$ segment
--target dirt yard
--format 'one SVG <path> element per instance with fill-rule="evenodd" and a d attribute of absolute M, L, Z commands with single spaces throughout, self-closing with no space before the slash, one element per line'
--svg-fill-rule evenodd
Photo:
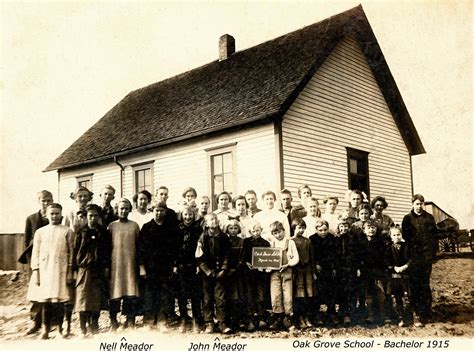
<path fill-rule="evenodd" d="M 472 338 L 474 334 L 474 255 L 469 252 L 441 258 L 434 265 L 432 277 L 434 320 L 430 323 L 421 328 L 408 327 L 388 326 L 370 328 L 359 326 L 347 328 L 315 328 L 311 330 L 297 331 L 292 334 L 285 332 L 271 332 L 241 333 L 237 335 L 241 338 L 255 338 L 322 337 L 326 338 L 343 337 L 384 337 L 420 338 L 429 337 L 455 337 Z M 13 274 L 0 274 L 0 340 L 34 340 L 40 335 L 24 336 L 30 324 L 28 311 L 29 305 L 25 298 L 27 281 L 24 274 L 20 274 L 17 280 L 12 281 Z M 101 329 L 101 335 L 105 337 L 109 334 L 107 316 L 104 312 L 100 319 Z M 77 317 L 75 313 L 73 327 L 73 338 L 79 338 L 79 327 Z M 52 337 L 60 338 L 57 334 L 52 333 Z M 139 325 L 136 329 L 141 329 Z"/>

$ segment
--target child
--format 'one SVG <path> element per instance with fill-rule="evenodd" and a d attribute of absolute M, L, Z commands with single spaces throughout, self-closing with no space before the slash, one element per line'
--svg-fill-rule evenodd
<path fill-rule="evenodd" d="M 205 225 L 204 220 L 205 215 L 208 213 L 210 206 L 210 201 L 209 197 L 204 195 L 205 196 L 200 196 L 197 200 L 197 214 L 196 219 L 200 224 L 203 229 Z"/>
<path fill-rule="evenodd" d="M 244 287 L 242 262 L 243 260 L 243 239 L 239 235 L 241 232 L 240 222 L 235 219 L 230 219 L 224 226 L 224 233 L 229 236 L 230 246 L 230 251 L 229 255 L 228 268 L 225 279 L 226 282 L 227 314 L 229 321 L 230 328 L 236 330 L 239 328 L 245 328 L 244 320 L 245 314 L 246 316 L 244 299 L 245 295 Z"/>
<path fill-rule="evenodd" d="M 213 212 L 216 214 L 222 230 L 225 223 L 228 219 L 230 217 L 236 217 L 236 212 L 232 210 L 229 206 L 232 200 L 231 196 L 228 192 L 224 191 L 223 191 L 216 196 L 216 200 L 218 208 Z"/>
<path fill-rule="evenodd" d="M 40 228 L 46 226 L 49 222 L 47 218 L 47 208 L 53 201 L 53 197 L 52 193 L 46 190 L 37 193 L 38 201 L 40 207 L 39 211 L 27 217 L 25 225 L 25 249 L 18 260 L 20 263 L 25 264 L 31 263 L 31 256 L 33 245 L 33 240 L 35 232 Z M 27 330 L 26 335 L 30 335 L 35 333 L 40 330 L 42 322 L 41 315 L 41 304 L 39 303 L 33 302 L 30 311 L 30 316 L 33 321 L 32 327 Z M 31 272 L 29 269 L 28 275 L 30 278 Z"/>
<path fill-rule="evenodd" d="M 362 270 L 361 275 L 364 281 L 367 307 L 367 314 L 366 323 L 372 324 L 386 316 L 384 309 L 384 284 L 385 277 L 384 244 L 382 238 L 378 235 L 376 223 L 369 219 L 364 222 L 363 229 L 366 238 L 361 243 Z"/>
<path fill-rule="evenodd" d="M 351 225 L 356 222 L 359 218 L 358 217 L 358 213 L 359 207 L 362 203 L 364 198 L 363 193 L 359 190 L 351 190 L 347 193 L 349 193 L 349 205 L 347 210 L 348 212 L 348 219 Z"/>
<path fill-rule="evenodd" d="M 239 235 L 242 239 L 244 239 L 250 236 L 249 231 L 249 225 L 251 221 L 251 217 L 247 215 L 248 205 L 246 201 L 244 196 L 240 195 L 233 199 L 232 203 L 237 215 L 241 231 Z"/>
<path fill-rule="evenodd" d="M 337 319 L 335 313 L 335 300 L 334 291 L 336 271 L 335 250 L 335 244 L 334 237 L 329 234 L 329 226 L 326 220 L 319 219 L 316 223 L 316 235 L 312 235 L 310 239 L 313 246 L 315 271 L 316 275 L 316 289 L 318 293 L 316 300 L 315 312 L 316 314 L 316 322 L 318 325 L 322 325 L 323 321 L 321 317 L 320 308 L 321 304 L 326 304 L 327 308 L 327 319 L 333 324 L 337 324 Z"/>
<path fill-rule="evenodd" d="M 152 197 L 151 193 L 146 190 L 142 190 L 133 196 L 133 201 L 136 205 L 136 210 L 130 213 L 128 219 L 137 223 L 140 229 L 144 226 L 143 225 L 153 219 L 153 214 L 149 211 L 148 206 L 151 201 Z"/>
<path fill-rule="evenodd" d="M 135 322 L 134 300 L 139 296 L 137 275 L 137 267 L 136 242 L 140 231 L 137 223 L 133 221 L 128 220 L 128 215 L 133 207 L 127 198 L 122 198 L 117 202 L 118 216 L 118 220 L 111 223 L 108 228 L 111 235 L 112 242 L 111 265 L 110 298 L 110 310 L 111 330 L 113 331 L 118 328 L 117 314 L 120 310 L 121 303 L 122 301 L 122 313 L 127 316 L 125 327 L 130 326 L 134 326 Z"/>
<path fill-rule="evenodd" d="M 391 244 L 387 246 L 387 249 L 385 255 L 385 259 L 390 275 L 388 281 L 386 299 L 391 299 L 394 304 L 399 326 L 402 327 L 405 325 L 403 317 L 404 315 L 404 296 L 409 293 L 408 279 L 406 272 L 410 265 L 410 258 L 408 248 L 402 237 L 401 229 L 398 227 L 391 227 L 390 230 Z"/>
<path fill-rule="evenodd" d="M 181 213 L 181 221 L 178 226 L 178 236 L 177 240 L 178 252 L 176 260 L 178 280 L 179 285 L 178 292 L 178 303 L 181 320 L 180 332 L 186 332 L 187 324 L 190 318 L 188 314 L 187 303 L 189 297 L 191 301 L 193 323 L 193 332 L 199 332 L 202 321 L 202 312 L 201 308 L 202 292 L 202 283 L 200 275 L 198 275 L 198 270 L 195 255 L 197 244 L 203 230 L 199 222 L 195 220 L 195 212 L 189 207 L 184 207 Z"/>
<path fill-rule="evenodd" d="M 280 193 L 281 211 L 282 212 L 287 216 L 288 222 L 290 226 L 290 236 L 293 237 L 294 233 L 292 228 L 291 227 L 292 222 L 295 218 L 299 218 L 298 215 L 297 211 L 295 209 L 292 205 L 292 196 L 291 192 L 287 189 L 282 189 Z"/>
<path fill-rule="evenodd" d="M 71 212 L 67 213 L 64 219 L 64 225 L 68 226 L 75 232 L 79 230 L 85 223 L 81 223 L 78 218 L 77 213 L 80 209 L 85 209 L 86 205 L 92 200 L 93 193 L 85 187 L 79 186 L 75 191 L 75 192 L 71 194 L 71 198 L 76 202 L 76 209 L 72 210 Z"/>
<path fill-rule="evenodd" d="M 310 307 L 310 301 L 314 297 L 313 262 L 314 261 L 313 248 L 310 239 L 303 236 L 306 229 L 306 225 L 303 219 L 297 218 L 292 221 L 292 228 L 295 235 L 292 239 L 294 242 L 298 252 L 299 262 L 293 269 L 294 275 L 294 306 L 296 319 L 299 323 L 301 328 L 312 327 L 312 323 L 308 320 L 308 314 Z"/>
<path fill-rule="evenodd" d="M 270 191 L 267 191 L 262 194 L 262 199 L 265 205 L 265 209 L 257 213 L 254 217 L 261 225 L 263 229 L 262 236 L 265 239 L 270 242 L 274 240 L 274 237 L 271 233 L 270 228 L 270 224 L 276 221 L 280 222 L 284 227 L 284 232 L 287 237 L 290 237 L 290 227 L 287 218 L 284 213 L 275 208 L 274 204 L 276 200 L 276 196 L 274 192 Z"/>
<path fill-rule="evenodd" d="M 251 236 L 243 240 L 243 260 L 246 264 L 245 274 L 247 290 L 248 316 L 248 320 L 247 331 L 253 331 L 257 328 L 262 329 L 266 327 L 267 323 L 264 315 L 266 295 L 269 290 L 269 274 L 260 270 L 253 269 L 252 262 L 252 249 L 255 247 L 270 247 L 270 243 L 261 237 L 262 229 L 260 223 L 253 218 L 249 225 L 249 232 Z"/>
<path fill-rule="evenodd" d="M 296 217 L 301 218 L 305 217 L 307 214 L 307 200 L 311 199 L 312 193 L 311 189 L 308 184 L 304 184 L 298 187 L 298 196 L 300 200 L 300 204 L 294 207 L 294 208 L 296 212 Z"/>
<path fill-rule="evenodd" d="M 157 322 L 162 331 L 166 330 L 166 315 L 171 309 L 170 304 L 175 301 L 170 296 L 170 288 L 177 252 L 177 239 L 176 228 L 165 221 L 165 217 L 167 208 L 165 202 L 153 202 L 152 207 L 154 216 L 152 220 L 144 224 L 140 232 L 137 243 L 139 255 L 140 275 L 145 278 L 144 295 L 144 301 L 145 309 L 144 320 L 145 324 L 151 326 Z"/>
<path fill-rule="evenodd" d="M 111 207 L 111 202 L 115 197 L 115 188 L 110 185 L 105 185 L 102 190 L 100 196 L 102 200 L 101 209 L 101 213 L 100 224 L 106 229 L 110 223 L 118 219 L 114 212 L 112 205 Z"/>
<path fill-rule="evenodd" d="M 299 261 L 298 252 L 294 241 L 289 239 L 282 222 L 275 221 L 269 225 L 270 232 L 274 237 L 270 247 L 282 249 L 282 264 L 279 270 L 273 271 L 270 276 L 270 287 L 271 301 L 274 320 L 270 329 L 277 330 L 284 328 L 294 329 L 295 322 L 293 312 L 293 292 L 292 269 Z M 286 217 L 284 222 L 288 223 Z"/>
<path fill-rule="evenodd" d="M 371 202 L 371 208 L 373 209 L 374 213 L 370 218 L 375 221 L 378 227 L 380 233 L 383 239 L 388 243 L 391 241 L 390 230 L 391 227 L 395 226 L 393 220 L 387 215 L 382 212 L 389 206 L 385 198 L 381 196 L 376 196 Z"/>
<path fill-rule="evenodd" d="M 257 195 L 255 191 L 253 190 L 247 190 L 247 191 L 244 195 L 246 201 L 248 205 L 248 209 L 247 212 L 248 216 L 252 218 L 255 214 L 261 211 L 262 210 L 257 207 Z"/>
<path fill-rule="evenodd" d="M 204 302 L 203 304 L 204 318 L 206 325 L 205 333 L 212 333 L 214 328 L 213 321 L 214 304 L 216 311 L 216 317 L 219 323 L 220 331 L 225 334 L 229 334 L 233 331 L 225 324 L 226 319 L 225 300 L 226 302 L 224 279 L 228 266 L 230 247 L 229 237 L 220 230 L 218 218 L 215 213 L 205 215 L 205 229 L 198 242 L 196 250 L 196 256 L 199 267 L 203 274 L 203 284 Z"/>
<path fill-rule="evenodd" d="M 355 310 L 357 300 L 356 297 L 356 282 L 361 273 L 360 269 L 361 265 L 359 254 L 359 242 L 350 228 L 349 221 L 341 218 L 338 225 L 338 229 L 334 236 L 336 251 L 336 301 L 339 305 L 339 314 L 343 320 L 344 326 L 350 326 L 352 322 L 353 314 Z"/>
<path fill-rule="evenodd" d="M 69 285 L 72 284 L 73 242 L 73 233 L 71 229 L 66 226 L 60 224 L 62 217 L 62 208 L 60 204 L 53 203 L 47 206 L 47 216 L 49 224 L 38 229 L 34 235 L 34 239 L 31 263 L 32 275 L 30 281 L 28 292 L 28 299 L 42 304 L 42 321 L 44 326 L 43 339 L 48 339 L 51 325 L 57 323 L 59 326 L 59 331 L 62 332 L 62 322 L 64 310 L 63 304 L 71 299 Z"/>
<path fill-rule="evenodd" d="M 308 238 L 315 234 L 316 234 L 316 224 L 320 219 L 320 215 L 319 204 L 318 200 L 314 197 L 312 197 L 306 200 L 306 202 L 307 207 L 306 208 L 307 214 L 303 219 L 307 226 L 304 236 Z"/>
<path fill-rule="evenodd" d="M 358 206 L 357 215 L 358 219 L 353 225 L 354 229 L 359 236 L 364 237 L 364 233 L 363 227 L 365 222 L 369 220 L 372 214 L 372 210 L 369 204 L 365 203 Z"/>
<path fill-rule="evenodd" d="M 330 234 L 335 235 L 338 230 L 339 216 L 340 214 L 336 212 L 336 209 L 338 205 L 339 201 L 338 197 L 334 196 L 329 196 L 324 198 L 323 202 L 325 205 L 325 211 L 321 216 L 321 218 L 326 220 L 328 222 L 329 226 L 329 230 Z"/>
<path fill-rule="evenodd" d="M 197 197 L 197 193 L 195 189 L 192 187 L 189 187 L 185 188 L 182 194 L 182 196 L 184 200 L 187 204 L 189 204 L 195 201 Z"/>
<path fill-rule="evenodd" d="M 75 309 L 80 315 L 80 327 L 83 335 L 87 335 L 87 324 L 89 324 L 90 331 L 95 335 L 99 329 L 98 323 L 101 307 L 105 307 L 107 299 L 107 278 L 110 265 L 111 243 L 110 234 L 103 227 L 99 225 L 100 217 L 100 207 L 94 204 L 86 205 L 87 224 L 81 230 L 76 233 L 74 252 L 74 270 L 77 271 Z"/>

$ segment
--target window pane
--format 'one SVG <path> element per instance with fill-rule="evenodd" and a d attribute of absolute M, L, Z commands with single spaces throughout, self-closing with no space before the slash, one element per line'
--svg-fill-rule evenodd
<path fill-rule="evenodd" d="M 232 155 L 231 153 L 227 153 L 223 155 L 223 171 L 224 173 L 228 173 L 232 172 Z"/>
<path fill-rule="evenodd" d="M 150 190 L 151 188 L 151 169 L 147 169 L 145 170 L 144 171 L 144 187 L 146 190 Z"/>
<path fill-rule="evenodd" d="M 224 186 L 223 179 L 222 175 L 215 175 L 213 179 L 213 181 L 214 195 L 215 195 L 223 191 L 224 191 Z"/>
<path fill-rule="evenodd" d="M 90 187 L 90 180 L 82 180 L 84 181 L 79 181 L 78 184 L 80 186 L 86 187 L 87 189 L 91 190 Z"/>
<path fill-rule="evenodd" d="M 357 160 L 351 158 L 350 161 L 350 173 L 353 174 L 357 174 L 358 172 L 358 164 Z"/>
<path fill-rule="evenodd" d="M 213 169 L 214 175 L 218 174 L 222 174 L 223 170 L 222 169 L 222 155 L 217 155 L 212 157 L 213 159 Z"/>
<path fill-rule="evenodd" d="M 224 176 L 224 190 L 229 191 L 227 192 L 232 192 L 233 188 L 233 184 L 232 179 L 233 181 L 233 177 L 232 173 L 225 173 Z"/>

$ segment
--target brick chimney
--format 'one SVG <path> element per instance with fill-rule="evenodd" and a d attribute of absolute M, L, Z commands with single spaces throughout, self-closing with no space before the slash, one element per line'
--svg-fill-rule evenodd
<path fill-rule="evenodd" d="M 235 38 L 228 34 L 223 34 L 219 39 L 219 61 L 222 61 L 228 59 L 234 52 L 235 54 Z"/>

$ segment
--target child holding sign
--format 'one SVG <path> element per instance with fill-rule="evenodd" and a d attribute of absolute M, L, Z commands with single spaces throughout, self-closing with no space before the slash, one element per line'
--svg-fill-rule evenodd
<path fill-rule="evenodd" d="M 271 244 L 272 248 L 278 248 L 282 249 L 282 263 L 280 269 L 272 272 L 270 279 L 270 289 L 272 309 L 274 316 L 274 320 L 270 328 L 276 330 L 284 328 L 294 329 L 293 312 L 293 292 L 292 269 L 299 261 L 298 252 L 295 243 L 286 236 L 284 226 L 281 222 L 275 221 L 269 225 L 270 232 L 274 238 Z"/>

